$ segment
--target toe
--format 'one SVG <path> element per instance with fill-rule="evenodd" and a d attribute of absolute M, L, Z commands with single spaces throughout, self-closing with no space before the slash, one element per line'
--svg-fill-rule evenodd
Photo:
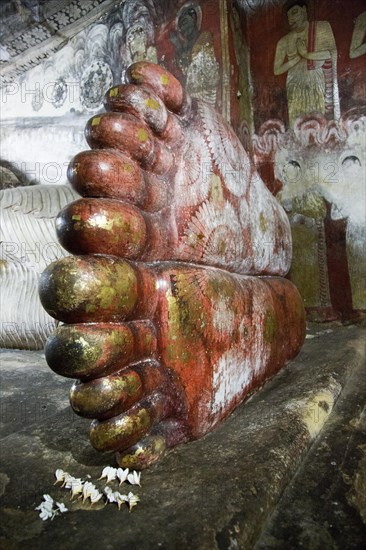
<path fill-rule="evenodd" d="M 134 405 L 142 395 L 142 382 L 139 375 L 134 371 L 130 369 L 126 369 L 122 373 L 99 378 L 86 383 L 75 382 L 70 391 L 70 402 L 74 411 L 81 416 L 88 418 L 98 418 L 99 420 L 113 417 L 128 409 Z"/>
<path fill-rule="evenodd" d="M 164 420 L 153 427 L 151 434 L 143 438 L 136 444 L 125 450 L 116 453 L 116 459 L 119 466 L 123 468 L 127 467 L 131 469 L 141 470 L 149 467 L 158 461 L 165 454 L 166 450 L 188 440 L 185 426 L 182 421 L 169 419 L 170 420 Z"/>
<path fill-rule="evenodd" d="M 164 178 L 151 172 L 144 172 L 138 164 L 130 157 L 116 150 L 100 149 L 82 151 L 74 157 L 68 166 L 68 179 L 75 190 L 83 197 L 100 198 L 111 198 L 123 201 L 137 206 L 148 212 L 158 211 L 170 204 L 172 188 Z"/>
<path fill-rule="evenodd" d="M 42 305 L 51 316 L 66 323 L 109 322 L 122 321 L 134 314 L 135 318 L 151 318 L 156 308 L 156 288 L 155 279 L 148 269 L 141 266 L 138 267 L 115 257 L 90 255 L 81 257 L 68 256 L 50 264 L 42 274 L 40 280 L 39 288 Z"/>
<path fill-rule="evenodd" d="M 167 108 L 175 112 L 180 112 L 186 103 L 186 97 L 183 89 L 179 81 L 171 74 L 160 66 L 146 62 L 138 62 L 133 64 L 128 68 L 127 77 L 130 82 L 143 85 L 152 88 L 157 95 L 163 100 Z"/>
<path fill-rule="evenodd" d="M 85 382 L 75 382 L 70 393 L 70 402 L 75 412 L 81 416 L 101 420 L 114 417 L 123 412 L 127 411 L 135 405 L 137 401 L 155 392 L 160 388 L 163 391 L 170 387 L 171 383 L 168 379 L 167 373 L 165 369 L 161 368 L 160 364 L 156 361 L 150 359 L 140 362 L 139 364 L 129 368 L 125 368 L 119 372 L 93 380 Z"/>
<path fill-rule="evenodd" d="M 111 199 L 88 198 L 78 200 L 66 206 L 59 214 L 56 220 L 56 231 L 59 242 L 69 253 L 80 254 L 98 253 L 115 255 L 129 259 L 135 259 L 141 256 L 146 244 L 147 231 L 145 219 L 139 209 L 131 205 Z"/>
<path fill-rule="evenodd" d="M 143 204 L 145 192 L 144 178 L 140 167 L 131 157 L 115 150 L 105 150 L 92 150 L 84 151 L 76 155 L 69 164 L 68 173 L 68 179 L 74 188 L 80 195 L 90 197 L 102 197 L 119 199 L 130 202 L 137 205 Z"/>
<path fill-rule="evenodd" d="M 125 468 L 140 470 L 147 468 L 161 459 L 166 450 L 166 443 L 165 438 L 161 435 L 148 435 L 125 451 L 117 452 L 116 457 L 117 462 L 120 467 Z"/>
<path fill-rule="evenodd" d="M 168 208 L 163 213 L 154 213 L 143 212 L 136 207 L 120 201 L 110 199 L 84 198 L 67 205 L 59 214 L 56 220 L 56 230 L 58 239 L 62 246 L 70 253 L 83 255 L 92 254 L 107 254 L 130 260 L 154 261 L 171 254 L 171 243 L 174 237 L 173 225 Z M 157 194 L 151 196 L 151 200 L 158 200 Z M 154 190 L 151 185 L 150 189 L 153 195 Z"/>
<path fill-rule="evenodd" d="M 130 363 L 155 356 L 157 346 L 155 329 L 152 323 L 148 321 L 131 321 L 133 322 L 116 324 L 112 323 L 98 324 L 60 325 L 48 339 L 45 346 L 45 353 L 47 362 L 51 369 L 58 374 L 74 379 L 87 380 L 104 376 L 119 371 Z"/>
<path fill-rule="evenodd" d="M 122 84 L 112 88 L 106 94 L 104 103 L 107 111 L 122 112 L 132 115 L 143 121 L 152 129 L 154 133 L 168 145 L 176 147 L 182 139 L 182 129 L 179 120 L 175 115 L 168 111 L 162 99 L 149 87 L 145 87 L 141 85 L 132 84 L 128 85 Z"/>
<path fill-rule="evenodd" d="M 164 395 L 159 392 L 156 392 L 148 398 L 140 402 L 130 409 L 128 413 L 124 413 L 110 419 L 102 421 L 93 421 L 90 432 L 90 439 L 94 448 L 100 451 L 115 451 L 129 448 L 137 443 L 142 438 L 148 434 L 154 424 L 165 417 L 170 413 L 170 409 L 168 401 Z"/>
<path fill-rule="evenodd" d="M 141 120 L 134 116 L 126 114 L 122 114 L 114 112 L 108 112 L 93 117 L 88 121 L 85 132 L 86 139 L 91 148 L 96 149 L 116 149 L 122 152 L 131 155 L 133 159 L 137 160 L 144 169 L 148 169 L 160 174 L 166 173 L 171 168 L 173 161 L 173 155 L 154 135 L 148 126 Z"/>
<path fill-rule="evenodd" d="M 168 113 L 163 102 L 151 89 L 147 89 L 142 86 L 130 85 L 122 85 L 111 88 L 106 94 L 104 103 L 106 110 L 111 111 L 124 112 L 135 116 L 144 120 L 156 133 L 160 134 L 165 130 L 168 119 Z"/>

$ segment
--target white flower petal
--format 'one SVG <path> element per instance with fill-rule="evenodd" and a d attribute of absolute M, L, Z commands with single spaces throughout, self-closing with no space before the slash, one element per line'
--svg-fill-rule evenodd
<path fill-rule="evenodd" d="M 48 495 L 42 495 L 45 499 L 40 505 L 35 508 L 40 511 L 39 515 L 43 521 L 47 520 L 53 516 L 53 498 Z"/>
<path fill-rule="evenodd" d="M 57 505 L 58 510 L 60 513 L 64 513 L 68 511 L 68 510 L 65 505 L 66 504 L 62 503 L 56 502 L 56 507 Z"/>
<path fill-rule="evenodd" d="M 71 498 L 72 498 L 77 495 L 80 495 L 83 491 L 83 483 L 81 480 L 77 479 L 73 481 L 72 480 L 71 489 Z"/>
<path fill-rule="evenodd" d="M 117 469 L 109 466 L 108 466 L 103 469 L 100 479 L 102 479 L 107 478 L 107 482 L 111 481 L 116 479 Z"/>
<path fill-rule="evenodd" d="M 65 477 L 64 475 L 64 480 L 63 487 L 67 488 L 65 489 L 70 489 L 72 485 L 72 483 L 76 478 L 72 476 L 71 475 L 66 473 Z"/>
<path fill-rule="evenodd" d="M 107 501 L 111 503 L 116 502 L 117 502 L 115 497 L 115 493 L 113 491 L 110 487 L 106 486 L 104 489 L 104 494 L 106 495 Z"/>
<path fill-rule="evenodd" d="M 96 488 L 94 484 L 90 482 L 85 482 L 83 488 L 83 502 L 88 498 L 92 496 L 96 492 L 100 493 L 99 492 Z"/>
<path fill-rule="evenodd" d="M 126 481 L 127 477 L 129 473 L 129 468 L 124 469 L 120 468 L 118 468 L 116 474 L 117 478 L 119 479 L 120 483 L 121 484 Z"/>
<path fill-rule="evenodd" d="M 52 503 L 50 502 L 46 502 L 44 503 L 43 504 L 43 509 L 49 512 L 52 512 L 53 508 L 53 501 Z"/>
<path fill-rule="evenodd" d="M 52 518 L 52 511 L 50 512 L 47 510 L 43 509 L 40 513 L 39 515 L 42 520 L 44 521 L 50 518 Z"/>
<path fill-rule="evenodd" d="M 55 472 L 56 481 L 55 483 L 63 482 L 66 474 L 67 475 L 68 475 L 66 471 L 65 473 L 62 469 L 57 469 Z"/>
<path fill-rule="evenodd" d="M 118 509 L 120 509 L 122 504 L 123 504 L 128 501 L 128 497 L 126 495 L 120 494 L 117 490 L 114 494 L 115 500 L 118 506 Z"/>
<path fill-rule="evenodd" d="M 134 471 L 127 476 L 127 479 L 129 483 L 133 485 L 137 485 L 141 486 L 140 481 L 141 476 L 141 472 L 138 472 L 134 470 Z"/>
<path fill-rule="evenodd" d="M 131 492 L 129 492 L 127 496 L 128 497 L 128 501 L 129 509 L 131 512 L 134 506 L 135 507 L 140 500 L 140 498 L 136 495 L 135 495 Z"/>
<path fill-rule="evenodd" d="M 103 497 L 103 493 L 102 493 L 97 490 L 90 495 L 90 499 L 92 504 L 97 502 Z"/>

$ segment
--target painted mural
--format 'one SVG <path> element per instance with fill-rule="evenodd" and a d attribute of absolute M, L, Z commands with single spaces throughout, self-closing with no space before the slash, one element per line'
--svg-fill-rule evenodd
<path fill-rule="evenodd" d="M 286 93 L 289 121 L 292 127 L 296 118 L 306 113 L 316 112 L 324 114 L 337 121 L 340 115 L 337 74 L 337 50 L 333 33 L 330 24 L 326 21 L 315 21 L 309 22 L 307 12 L 307 2 L 295 1 L 287 4 L 286 9 L 290 32 L 279 40 L 276 49 L 274 64 L 274 75 L 279 75 L 287 73 L 286 84 Z"/>
<path fill-rule="evenodd" d="M 366 289 L 365 276 L 366 254 L 364 245 L 366 220 L 365 195 L 366 180 L 365 135 L 366 94 L 365 85 L 365 20 L 364 3 L 356 0 L 348 3 L 347 12 L 340 18 L 337 13 L 338 2 L 320 2 L 302 1 L 274 2 L 270 5 L 257 6 L 249 20 L 249 27 L 252 77 L 256 91 L 253 97 L 255 131 L 252 137 L 253 151 L 258 168 L 267 185 L 282 203 L 288 213 L 292 228 L 294 256 L 289 277 L 296 283 L 302 294 L 309 316 L 316 320 L 344 319 L 357 318 L 366 311 Z M 268 52 L 265 56 L 259 42 L 264 22 L 268 39 L 264 39 Z"/>
<path fill-rule="evenodd" d="M 198 3 L 191 2 L 182 6 L 178 12 L 174 22 L 174 29 L 169 32 L 169 39 L 175 48 L 175 61 L 183 75 L 186 89 L 192 96 L 202 99 L 215 106 L 219 79 L 219 65 L 216 59 L 214 47 L 213 36 L 211 32 L 201 30 L 202 24 L 202 10 Z"/>
<path fill-rule="evenodd" d="M 365 41 L 364 16 L 365 7 L 363 0 L 352 0 L 347 3 L 347 13 L 344 12 L 344 2 L 340 0 L 294 1 L 274 0 L 270 2 L 257 1 L 252 9 L 246 9 L 251 63 L 250 67 L 254 89 L 253 98 L 253 107 L 256 133 L 267 120 L 276 118 L 282 121 L 286 127 L 291 126 L 289 112 L 295 109 L 301 115 L 315 113 L 324 115 L 329 120 L 338 120 L 340 116 L 353 108 L 363 106 L 365 102 L 364 74 L 366 61 L 362 54 Z M 300 90 L 297 81 L 301 83 L 303 74 L 307 75 L 298 110 L 292 100 Z M 308 102 L 309 107 L 301 109 L 301 102 Z M 288 85 L 290 89 L 290 106 L 288 100 Z M 356 55 L 353 54 L 354 42 Z"/>
<path fill-rule="evenodd" d="M 355 316 L 356 310 L 366 310 L 365 265 L 364 256 L 366 204 L 365 139 L 366 119 L 364 115 L 351 114 L 341 118 L 338 125 L 322 116 L 304 116 L 298 118 L 293 129 L 289 129 L 275 121 L 269 122 L 260 134 L 253 137 L 254 156 L 267 167 L 267 178 L 272 169 L 272 188 L 288 213 L 292 228 L 294 251 L 290 277 L 302 292 L 305 305 L 313 318 L 326 320 Z"/>

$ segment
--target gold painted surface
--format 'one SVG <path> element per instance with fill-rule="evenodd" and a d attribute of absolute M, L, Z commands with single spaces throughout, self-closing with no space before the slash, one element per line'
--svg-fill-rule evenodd
<path fill-rule="evenodd" d="M 117 359 L 120 363 L 124 364 L 132 354 L 134 349 L 134 338 L 132 334 L 129 330 L 116 330 L 106 331 L 100 330 L 83 332 L 75 325 L 62 325 L 57 328 L 48 342 L 47 355 L 48 353 L 48 361 L 52 361 L 52 368 L 61 374 L 75 379 L 86 375 L 96 369 L 108 369 L 109 364 Z M 60 356 L 62 356 L 62 360 L 60 365 Z"/>
<path fill-rule="evenodd" d="M 93 341 L 88 341 L 75 329 L 71 329 L 67 337 L 67 343 L 66 345 L 69 350 L 68 357 L 73 358 L 72 364 L 73 366 L 71 371 L 77 371 L 80 367 L 85 368 L 85 365 L 90 364 L 96 364 L 102 355 L 102 347 L 98 338 Z"/>
<path fill-rule="evenodd" d="M 170 80 L 167 74 L 162 74 L 160 77 L 160 83 L 165 86 L 167 86 L 169 84 Z"/>
<path fill-rule="evenodd" d="M 290 279 L 299 290 L 306 307 L 311 307 L 320 306 L 320 277 L 318 261 L 318 235 L 315 225 L 311 227 L 304 225 L 297 224 L 292 226 L 293 254 L 293 258 L 291 268 L 289 274 Z"/>
<path fill-rule="evenodd" d="M 146 107 L 153 110 L 159 110 L 160 106 L 158 102 L 155 99 L 151 98 L 147 98 L 144 103 L 145 103 Z"/>
<path fill-rule="evenodd" d="M 62 311 L 73 311 L 82 308 L 88 313 L 93 312 L 100 308 L 107 309 L 112 306 L 120 313 L 129 313 L 133 308 L 137 299 L 137 280 L 133 269 L 127 262 L 92 266 L 91 271 L 86 271 L 82 261 L 81 266 L 72 259 L 67 260 L 57 267 L 53 276 L 58 281 L 55 289 L 56 299 L 56 307 Z"/>
<path fill-rule="evenodd" d="M 260 230 L 263 234 L 264 233 L 267 231 L 268 227 L 268 222 L 263 212 L 261 212 L 259 218 L 259 224 Z"/>
<path fill-rule="evenodd" d="M 125 264 L 116 266 L 116 272 L 114 284 L 114 287 L 119 298 L 119 306 L 131 311 L 135 305 L 137 301 L 138 295 L 138 290 L 137 279 L 135 273 L 131 267 L 127 263 Z"/>
<path fill-rule="evenodd" d="M 57 280 L 57 285 L 55 289 L 56 307 L 61 309 L 70 311 L 74 309 L 78 309 L 85 300 L 85 294 L 86 286 L 85 281 L 80 277 L 80 273 L 77 265 L 66 259 L 66 261 L 56 268 L 56 272 L 51 277 Z M 94 287 L 98 285 L 94 280 Z"/>
<path fill-rule="evenodd" d="M 79 411 L 85 414 L 91 414 L 95 413 L 95 416 L 106 412 L 120 403 L 124 394 L 130 397 L 135 395 L 137 400 L 139 390 L 141 389 L 141 381 L 136 374 L 129 373 L 127 375 L 104 378 L 97 381 L 97 383 L 89 383 L 82 385 L 74 385 L 71 390 L 70 395 L 71 402 L 74 410 Z"/>
<path fill-rule="evenodd" d="M 110 238 L 113 241 L 119 243 L 122 241 L 133 248 L 138 247 L 139 251 L 144 244 L 146 236 L 146 227 L 143 218 L 136 213 L 135 219 L 127 213 L 126 217 L 120 213 L 108 213 L 99 212 L 86 220 L 84 223 L 80 221 L 80 215 L 73 215 L 72 219 L 77 222 L 72 226 L 74 230 L 79 231 L 84 230 L 85 227 L 88 227 L 105 230 L 111 233 Z M 132 224 L 127 220 L 131 219 Z"/>
<path fill-rule="evenodd" d="M 211 187 L 211 198 L 215 203 L 219 204 L 223 204 L 224 202 L 224 197 L 222 184 L 221 180 L 219 176 L 215 174 L 212 174 L 210 179 Z"/>
<path fill-rule="evenodd" d="M 178 359 L 183 363 L 189 362 L 192 358 L 190 350 L 188 337 L 192 335 L 191 322 L 186 304 L 182 306 L 174 296 L 168 296 L 168 317 L 169 321 L 168 325 L 167 342 L 166 353 L 169 360 L 172 361 Z"/>
<path fill-rule="evenodd" d="M 141 128 L 139 130 L 138 128 L 137 134 L 138 140 L 143 143 L 147 141 L 148 141 L 149 137 L 148 133 L 145 129 Z"/>
<path fill-rule="evenodd" d="M 264 322 L 264 339 L 266 343 L 273 344 L 275 341 L 277 336 L 278 328 L 276 318 L 273 312 L 274 311 L 269 310 L 265 313 Z"/>
<path fill-rule="evenodd" d="M 92 445 L 98 450 L 103 450 L 115 448 L 123 444 L 124 439 L 128 440 L 132 436 L 136 437 L 141 436 L 148 431 L 152 424 L 152 420 L 149 412 L 146 408 L 142 408 L 135 413 L 131 414 L 124 414 L 109 420 L 93 425 L 90 432 L 90 437 Z"/>
<path fill-rule="evenodd" d="M 123 168 L 124 172 L 129 173 L 133 172 L 134 171 L 134 167 L 130 164 L 125 163 L 124 165 L 123 163 Z"/>
<path fill-rule="evenodd" d="M 162 456 L 166 449 L 166 443 L 163 436 L 158 435 L 156 436 L 148 436 L 136 446 L 134 452 L 117 457 L 117 463 L 123 468 L 127 468 L 131 469 L 138 468 L 140 464 L 151 464 L 157 461 Z"/>

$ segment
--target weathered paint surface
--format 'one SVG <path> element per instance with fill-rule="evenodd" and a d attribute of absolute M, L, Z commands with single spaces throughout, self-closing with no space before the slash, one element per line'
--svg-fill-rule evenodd
<path fill-rule="evenodd" d="M 366 200 L 366 158 L 365 154 L 366 134 L 366 117 L 360 112 L 344 115 L 337 124 L 319 115 L 298 117 L 293 130 L 288 130 L 277 120 L 268 121 L 260 134 L 253 137 L 255 155 L 259 165 L 264 163 L 272 167 L 273 188 L 288 214 L 291 223 L 294 247 L 294 254 L 290 275 L 303 297 L 305 305 L 312 315 L 317 314 L 320 318 L 335 317 L 347 318 L 363 314 L 366 310 L 366 293 L 365 250 L 362 244 L 365 240 Z"/>
<path fill-rule="evenodd" d="M 113 88 L 109 94 L 108 111 L 90 119 L 87 135 L 93 150 L 92 154 L 81 153 L 70 163 L 70 180 L 84 197 L 65 208 L 58 217 L 57 226 L 60 239 L 74 256 L 55 262 L 43 273 L 40 286 L 42 302 L 49 313 L 64 323 L 47 342 L 46 360 L 57 373 L 78 379 L 71 391 L 71 404 L 78 414 L 94 419 L 90 434 L 92 445 L 100 451 L 118 451 L 118 462 L 125 466 L 144 467 L 160 457 L 165 448 L 203 435 L 229 414 L 248 394 L 276 372 L 300 350 L 304 337 L 304 311 L 301 298 L 293 284 L 282 277 L 289 270 L 291 255 L 291 233 L 286 214 L 251 166 L 248 157 L 234 133 L 211 107 L 186 96 L 177 80 L 159 66 L 141 62 L 129 69 L 130 84 Z M 115 154 L 117 166 L 131 164 L 126 187 L 110 168 Z M 157 183 L 166 189 L 165 202 L 158 207 L 163 195 L 148 194 Z M 131 101 L 136 97 L 143 97 L 144 101 Z"/>

